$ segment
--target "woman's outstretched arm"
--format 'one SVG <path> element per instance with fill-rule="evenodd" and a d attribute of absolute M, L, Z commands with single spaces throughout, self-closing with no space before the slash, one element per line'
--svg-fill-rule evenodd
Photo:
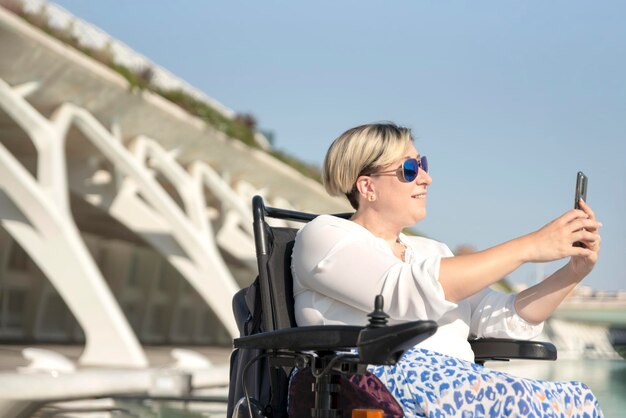
<path fill-rule="evenodd" d="M 548 283 L 534 286 L 522 297 L 525 302 L 516 302 L 516 308 L 521 310 L 520 314 L 530 322 L 539 322 L 523 315 L 532 302 L 545 303 L 558 300 L 555 305 L 549 304 L 547 310 L 552 312 L 573 286 L 585 276 L 593 267 L 597 258 L 601 239 L 598 230 L 601 226 L 588 206 L 581 201 L 582 210 L 571 210 L 533 233 L 523 236 L 486 250 L 471 254 L 441 259 L 439 278 L 447 300 L 457 302 L 466 298 L 489 286 L 527 262 L 547 262 L 569 257 L 573 257 L 567 268 L 563 268 L 547 279 Z M 578 241 L 585 243 L 587 248 L 573 246 Z M 556 292 L 557 287 L 563 291 Z"/>

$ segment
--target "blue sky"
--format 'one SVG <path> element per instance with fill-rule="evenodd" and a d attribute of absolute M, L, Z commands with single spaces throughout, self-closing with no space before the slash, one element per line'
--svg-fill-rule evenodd
<path fill-rule="evenodd" d="M 589 177 L 588 200 L 603 223 L 603 248 L 599 263 L 584 283 L 601 290 L 626 289 L 626 33 L 626 3 L 617 1 L 483 2 L 455 1 L 341 1 L 296 2 L 190 1 L 181 2 L 112 0 L 104 2 L 64 0 L 55 3 L 97 26 L 232 109 L 255 114 L 262 129 L 274 131 L 276 147 L 309 162 L 320 165 L 329 143 L 344 130 L 361 123 L 388 120 L 413 128 L 419 151 L 428 155 L 434 182 L 429 191 L 429 217 L 417 226 L 420 231 L 453 247 L 467 243 L 481 249 L 533 231 L 572 207 L 576 171 L 583 170 Z M 515 282 L 533 282 L 538 271 L 551 272 L 563 262 L 539 266 L 525 266 L 510 276 Z"/>

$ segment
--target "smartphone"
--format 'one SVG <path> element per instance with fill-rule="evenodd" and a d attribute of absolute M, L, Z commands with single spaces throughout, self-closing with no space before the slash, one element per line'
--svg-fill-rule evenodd
<path fill-rule="evenodd" d="M 586 202 L 587 196 L 587 176 L 583 172 L 579 171 L 577 174 L 576 186 L 575 195 L 575 202 L 574 209 L 580 209 L 579 201 L 582 199 Z"/>
<path fill-rule="evenodd" d="M 583 172 L 579 171 L 577 174 L 576 186 L 575 195 L 575 206 L 574 204 L 575 209 L 580 209 L 579 201 L 582 199 L 587 203 L 587 176 Z M 573 245 L 577 247 L 581 247 L 585 248 L 585 245 L 581 242 L 575 242 Z"/>

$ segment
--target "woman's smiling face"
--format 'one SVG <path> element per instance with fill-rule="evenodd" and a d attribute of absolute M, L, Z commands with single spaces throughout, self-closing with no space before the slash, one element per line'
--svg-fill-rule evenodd
<path fill-rule="evenodd" d="M 393 163 L 378 171 L 386 174 L 373 173 L 371 177 L 377 201 L 372 202 L 372 207 L 381 215 L 390 219 L 404 227 L 412 226 L 426 217 L 426 199 L 428 186 L 432 183 L 432 179 L 426 171 L 420 168 L 417 176 L 413 181 L 404 182 L 395 174 L 395 170 L 402 165 L 405 160 L 411 158 L 420 159 L 420 155 L 412 143 L 408 147 L 404 156 Z"/>

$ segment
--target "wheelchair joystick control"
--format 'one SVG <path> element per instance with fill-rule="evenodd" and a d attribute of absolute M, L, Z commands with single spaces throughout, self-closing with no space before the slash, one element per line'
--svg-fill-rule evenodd
<path fill-rule="evenodd" d="M 375 298 L 375 302 L 374 311 L 373 311 L 367 315 L 370 319 L 369 320 L 368 328 L 376 328 L 383 327 L 387 326 L 389 315 L 385 313 L 383 309 L 384 305 L 384 298 L 382 294 L 378 294 Z"/>

